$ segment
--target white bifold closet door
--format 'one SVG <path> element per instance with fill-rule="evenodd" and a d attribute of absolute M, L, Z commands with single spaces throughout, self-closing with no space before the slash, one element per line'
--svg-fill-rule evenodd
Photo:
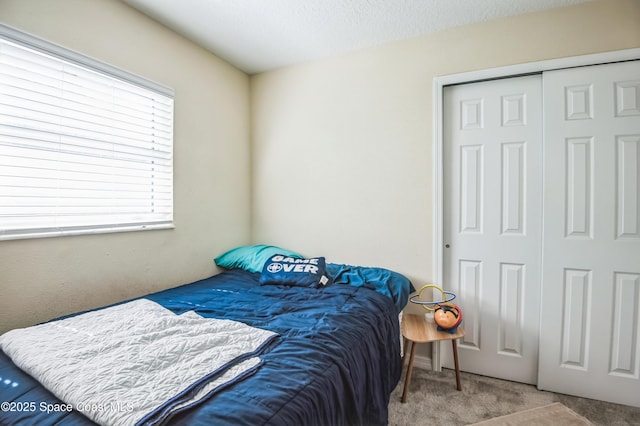
<path fill-rule="evenodd" d="M 546 72 L 543 79 L 545 155 L 543 258 L 539 388 L 640 407 L 640 61 L 627 62 Z"/>
<path fill-rule="evenodd" d="M 542 156 L 541 75 L 529 76 L 446 87 L 444 94 L 444 146 L 445 171 L 444 188 L 444 285 L 458 294 L 457 302 L 462 307 L 465 336 L 459 344 L 460 364 L 463 370 L 480 374 L 527 383 L 535 383 L 537 379 L 538 353 L 541 212 L 542 200 Z M 449 354 L 445 351 L 443 360 L 444 366 L 451 366 Z"/>
<path fill-rule="evenodd" d="M 463 310 L 466 335 L 459 347 L 462 370 L 528 383 L 536 383 L 542 389 L 640 407 L 640 61 L 625 62 L 551 71 L 536 75 L 446 87 L 444 95 L 444 286 L 457 292 Z"/>

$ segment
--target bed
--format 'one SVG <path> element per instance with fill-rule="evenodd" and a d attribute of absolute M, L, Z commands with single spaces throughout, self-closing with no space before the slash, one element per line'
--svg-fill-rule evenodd
<path fill-rule="evenodd" d="M 171 412 L 164 408 L 156 410 L 162 415 L 151 415 L 136 419 L 110 420 L 92 416 L 97 410 L 130 411 L 143 397 L 124 396 L 116 405 L 110 400 L 101 405 L 87 403 L 80 407 L 59 398 L 19 367 L 31 372 L 20 358 L 11 359 L 5 352 L 13 354 L 13 342 L 7 338 L 17 334 L 16 342 L 24 337 L 19 330 L 6 333 L 0 339 L 3 351 L 0 355 L 0 425 L 88 425 L 97 422 L 106 424 L 273 425 L 387 425 L 389 396 L 401 377 L 401 361 L 398 316 L 414 288 L 406 277 L 387 269 L 326 263 L 322 257 L 309 259 L 277 247 L 260 245 L 239 247 L 216 258 L 216 263 L 225 268 L 223 272 L 209 278 L 121 303 L 110 307 L 70 316 L 37 326 L 58 328 L 67 321 L 77 321 L 115 311 L 114 318 L 122 319 L 126 308 L 139 305 L 164 312 L 167 320 L 190 321 L 194 324 L 227 322 L 256 330 L 263 338 L 243 356 L 236 356 L 223 367 L 237 366 L 251 359 L 258 359 L 248 370 L 228 381 L 197 390 L 200 399 L 175 404 Z M 73 356 L 55 358 L 55 350 L 42 346 L 42 335 L 26 345 L 37 350 L 25 358 L 43 354 L 54 366 L 43 370 L 57 372 Z M 50 379 L 56 385 L 78 369 L 74 365 L 68 374 Z M 141 321 L 137 320 L 130 326 L 114 325 L 119 330 L 133 328 Z M 300 272 L 298 282 L 290 282 L 294 269 Z M 172 373 L 168 379 L 187 377 L 184 373 Z M 319 280 L 310 282 L 308 272 L 315 272 Z M 180 394 L 196 394 L 196 388 L 189 388 Z M 112 395 L 101 389 L 96 398 Z M 71 391 L 77 391 L 78 384 L 71 384 Z M 43 328 L 40 333 L 50 333 L 50 329 Z M 223 369 L 216 366 L 218 378 Z M 82 383 L 90 388 L 94 383 Z M 240 329 L 241 336 L 248 334 Z"/>

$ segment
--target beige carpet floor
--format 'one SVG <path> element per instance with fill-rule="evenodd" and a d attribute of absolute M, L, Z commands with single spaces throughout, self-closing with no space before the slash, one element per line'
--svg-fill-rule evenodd
<path fill-rule="evenodd" d="M 512 382 L 466 373 L 461 373 L 462 391 L 455 390 L 455 375 L 452 370 L 444 369 L 440 373 L 415 367 L 406 404 L 400 402 L 405 375 L 392 393 L 389 408 L 389 426 L 454 425 L 467 425 L 502 416 L 559 402 L 597 426 L 640 426 L 640 408 L 631 407 L 537 390 L 535 386 Z"/>

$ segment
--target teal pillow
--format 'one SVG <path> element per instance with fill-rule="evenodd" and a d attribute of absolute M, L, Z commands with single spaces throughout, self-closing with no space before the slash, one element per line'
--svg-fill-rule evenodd
<path fill-rule="evenodd" d="M 407 303 L 409 298 L 409 294 L 416 290 L 410 280 L 403 275 L 397 272 L 383 268 L 375 267 L 367 267 L 328 263 L 326 265 L 326 271 L 335 284 L 345 284 L 358 287 L 365 287 L 370 288 L 392 299 L 396 305 L 398 313 L 404 308 Z"/>
<path fill-rule="evenodd" d="M 299 254 L 276 246 L 266 245 L 250 245 L 246 246 L 241 246 L 228 251 L 217 257 L 214 260 L 217 265 L 226 269 L 232 269 L 237 268 L 246 270 L 252 272 L 262 272 L 264 264 L 274 255 L 279 254 L 294 258 L 304 258 Z"/>

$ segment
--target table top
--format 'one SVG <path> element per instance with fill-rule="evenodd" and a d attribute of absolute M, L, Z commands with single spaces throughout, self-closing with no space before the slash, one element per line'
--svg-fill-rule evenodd
<path fill-rule="evenodd" d="M 407 314 L 403 314 L 401 328 L 403 337 L 414 342 L 421 343 L 425 343 L 444 340 L 453 340 L 464 336 L 464 332 L 463 328 L 459 326 L 454 334 L 447 331 L 438 331 L 435 323 L 427 321 L 424 315 Z"/>

